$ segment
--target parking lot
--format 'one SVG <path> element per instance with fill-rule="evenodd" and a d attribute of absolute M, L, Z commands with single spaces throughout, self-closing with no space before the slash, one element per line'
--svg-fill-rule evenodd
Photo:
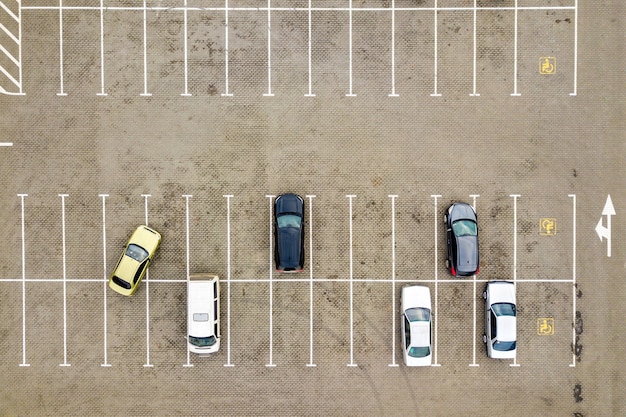
<path fill-rule="evenodd" d="M 0 2 L 1 44 L 0 217 L 1 379 L 0 415 L 102 414 L 347 415 L 621 415 L 624 411 L 621 318 L 624 312 L 622 219 L 624 82 L 621 37 L 623 5 L 607 1 L 597 8 L 574 1 L 267 1 L 153 1 Z M 186 347 L 186 284 L 190 273 L 211 272 L 221 276 L 222 346 L 210 359 L 188 354 Z M 412 370 L 403 365 L 400 329 L 400 290 L 415 283 L 429 286 L 433 305 L 433 367 Z M 285 191 L 299 193 L 305 200 L 305 271 L 279 275 L 272 266 L 271 202 Z M 483 345 L 485 284 L 495 279 L 515 282 L 518 303 L 517 356 L 513 361 L 488 359 Z M 455 200 L 474 205 L 480 224 L 480 274 L 467 278 L 453 278 L 445 268 L 444 210 Z M 134 226 L 148 224 L 163 234 L 163 243 L 138 292 L 128 300 L 107 288 L 108 278 Z"/>

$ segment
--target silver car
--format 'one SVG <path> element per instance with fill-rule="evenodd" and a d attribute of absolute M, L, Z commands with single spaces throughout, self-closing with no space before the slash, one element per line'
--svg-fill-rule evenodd
<path fill-rule="evenodd" d="M 402 319 L 403 351 L 404 363 L 408 366 L 430 366 L 432 362 L 432 326 L 431 303 L 430 291 L 427 286 L 403 286 L 401 296 Z"/>

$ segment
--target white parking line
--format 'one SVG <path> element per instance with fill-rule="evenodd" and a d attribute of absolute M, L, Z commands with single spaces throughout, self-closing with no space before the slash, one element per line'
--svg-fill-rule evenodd
<path fill-rule="evenodd" d="M 186 284 L 187 297 L 189 293 L 189 279 L 190 275 L 189 262 L 189 209 L 189 199 L 193 195 L 184 195 L 181 197 L 185 198 L 185 206 L 186 208 L 185 213 L 186 235 Z M 185 347 L 187 355 L 187 363 L 182 366 L 184 367 L 193 367 L 193 364 L 190 364 L 190 352 L 187 346 L 187 333 L 185 336 Z"/>
<path fill-rule="evenodd" d="M 59 366 L 72 366 L 67 363 L 67 287 L 66 264 L 66 254 L 65 211 L 65 197 L 70 196 L 67 194 L 59 194 L 59 197 L 61 197 L 62 209 L 62 259 L 63 269 L 62 267 L 63 275 L 63 329 L 64 351 L 64 362 Z"/>
<path fill-rule="evenodd" d="M 438 17 L 438 4 L 437 0 L 435 0 L 434 7 L 434 93 L 430 95 L 435 97 L 442 96 L 438 91 Z"/>
<path fill-rule="evenodd" d="M 144 87 L 144 92 L 139 95 L 141 96 L 151 96 L 152 94 L 147 92 L 147 15 L 146 0 L 144 0 L 143 3 L 143 51 Z"/>
<path fill-rule="evenodd" d="M 514 81 L 514 91 L 510 96 L 518 96 L 522 95 L 518 92 L 518 31 L 519 33 L 518 26 L 518 15 L 519 9 L 518 4 L 518 0 L 515 0 L 514 21 L 514 73 L 513 77 Z"/>
<path fill-rule="evenodd" d="M 473 15 L 473 90 L 470 96 L 481 96 L 477 92 L 476 82 L 477 78 L 477 35 L 476 37 L 477 31 L 477 0 L 474 0 Z"/>
<path fill-rule="evenodd" d="M 231 334 L 230 330 L 231 316 L 231 244 L 230 215 L 230 199 L 234 197 L 233 195 L 225 195 L 222 197 L 226 198 L 227 206 L 227 341 L 227 363 L 223 366 L 230 367 L 235 366 L 231 362 L 231 340 L 230 336 Z"/>
<path fill-rule="evenodd" d="M 13 143 L 11 142 L 0 142 L 0 147 L 12 147 L 13 145 Z"/>
<path fill-rule="evenodd" d="M 392 356 L 392 363 L 388 366 L 393 367 L 399 366 L 396 362 L 395 358 L 396 344 L 395 345 L 397 335 L 396 328 L 396 280 L 396 258 L 395 247 L 396 243 L 395 236 L 395 200 L 399 195 L 388 195 L 391 200 L 391 212 L 392 234 L 391 244 L 392 260 L 391 283 L 392 281 L 392 332 L 391 336 L 392 342 L 392 348 L 391 352 Z"/>
<path fill-rule="evenodd" d="M 183 23 L 184 47 L 183 46 L 184 54 L 184 80 L 185 92 L 180 95 L 183 96 L 191 96 L 188 90 L 188 19 L 187 0 L 184 0 Z"/>
<path fill-rule="evenodd" d="M 267 59 L 268 63 L 267 65 L 268 87 L 268 92 L 262 95 L 267 96 L 273 96 L 271 85 L 272 87 L 271 68 L 271 0 L 268 0 L 267 7 Z"/>
<path fill-rule="evenodd" d="M 266 195 L 269 201 L 269 363 L 264 366 L 269 367 L 273 367 L 277 366 L 273 362 L 273 264 L 272 260 L 273 250 L 273 236 L 272 232 L 273 220 L 273 199 L 276 195 Z"/>
<path fill-rule="evenodd" d="M 570 96 L 577 96 L 577 79 L 578 57 L 578 0 L 575 0 L 574 13 L 574 80 L 573 93 L 570 93 Z"/>
<path fill-rule="evenodd" d="M 345 195 L 349 200 L 349 268 L 350 297 L 350 363 L 347 365 L 350 367 L 355 367 L 358 365 L 354 363 L 353 348 L 353 290 L 353 228 L 352 199 L 356 197 L 356 195 Z"/>
<path fill-rule="evenodd" d="M 310 299 L 310 310 L 309 314 L 310 324 L 310 360 L 306 367 L 316 367 L 313 361 L 313 264 L 313 236 L 312 203 L 312 199 L 316 197 L 315 195 L 306 195 L 309 201 L 309 265 L 310 275 L 309 279 Z"/>
<path fill-rule="evenodd" d="M 59 66 L 60 78 L 60 91 L 56 96 L 64 96 L 68 95 L 64 92 L 64 73 L 63 69 L 64 63 L 63 58 L 63 8 L 64 10 L 63 4 L 63 0 L 59 0 L 58 13 L 59 11 L 59 52 L 60 62 Z"/>
<path fill-rule="evenodd" d="M 434 329 L 434 347 L 435 345 L 434 354 L 434 363 L 430 366 L 434 366 L 438 367 L 441 366 L 438 362 L 437 358 L 438 350 L 438 281 L 439 283 L 438 276 L 438 219 L 439 217 L 437 205 L 437 200 L 442 196 L 438 194 L 430 195 L 434 200 L 434 209 L 435 213 L 434 220 L 434 227 L 435 254 L 435 258 L 434 273 L 435 277 L 434 281 L 435 285 L 435 300 Z"/>
<path fill-rule="evenodd" d="M 224 50 L 225 56 L 225 93 L 222 94 L 222 96 L 233 96 L 229 91 L 229 11 L 228 0 L 225 0 L 225 7 L 224 11 L 225 15 L 225 24 L 224 22 L 225 30 L 225 46 Z"/>
<path fill-rule="evenodd" d="M 26 362 L 26 290 L 25 285 L 26 281 L 25 260 L 25 226 L 24 203 L 24 198 L 28 196 L 28 194 L 18 194 L 21 200 L 21 226 L 22 250 L 21 254 L 22 258 L 22 331 L 23 329 L 22 337 L 22 363 L 18 366 L 27 367 L 31 366 Z"/>
<path fill-rule="evenodd" d="M 311 0 L 309 0 L 308 5 L 308 65 L 308 85 L 309 89 L 307 94 L 304 95 L 308 97 L 313 97 L 316 95 L 312 93 L 312 7 Z"/>
<path fill-rule="evenodd" d="M 99 96 L 107 96 L 104 89 L 104 73 L 105 69 L 104 62 L 104 0 L 100 0 L 100 58 L 101 72 L 101 92 L 96 94 Z"/>
<path fill-rule="evenodd" d="M 100 365 L 103 367 L 108 367 L 112 366 L 108 363 L 107 354 L 107 284 L 108 280 L 106 264 L 107 266 L 106 238 L 106 208 L 105 201 L 109 194 L 98 194 L 102 199 L 102 232 L 103 240 L 102 238 L 103 246 L 103 295 L 104 315 L 103 313 L 104 321 L 104 363 Z"/>
<path fill-rule="evenodd" d="M 576 301 L 577 297 L 576 290 L 577 285 L 576 280 L 576 241 L 577 237 L 576 226 L 576 194 L 570 194 L 568 195 L 572 200 L 573 211 L 572 218 L 572 226 L 573 234 L 572 238 L 573 242 L 572 253 L 572 347 L 576 346 Z M 573 347 L 572 357 L 572 363 L 568 366 L 575 367 L 576 365 L 576 351 Z"/>
<path fill-rule="evenodd" d="M 476 362 L 476 303 L 476 273 L 473 276 L 473 334 L 473 362 L 468 366 L 475 367 L 480 366 Z M 481 195 L 475 194 L 469 195 L 473 200 L 472 206 L 476 212 L 476 199 Z"/>
<path fill-rule="evenodd" d="M 149 298 L 149 265 L 145 276 L 146 298 L 146 364 L 142 365 L 145 367 L 154 367 L 150 362 L 150 327 Z M 143 194 L 140 196 L 144 197 L 145 226 L 148 226 L 148 198 L 151 197 L 151 194 Z"/>
<path fill-rule="evenodd" d="M 399 97 L 395 90 L 395 30 L 395 18 L 396 14 L 395 5 L 395 0 L 392 0 L 391 11 L 391 84 L 392 90 L 389 96 L 392 97 Z"/>
<path fill-rule="evenodd" d="M 349 93 L 345 95 L 351 97 L 357 96 L 353 92 L 353 15 L 352 0 L 349 0 L 349 6 L 348 10 L 349 20 Z"/>
<path fill-rule="evenodd" d="M 514 241 L 513 266 L 513 282 L 515 287 L 515 291 L 517 294 L 517 199 L 522 196 L 519 194 L 512 194 L 510 195 L 514 200 L 514 236 L 513 243 Z M 516 362 L 516 358 L 515 356 L 512 364 L 509 365 L 512 367 L 517 367 L 521 366 Z"/>

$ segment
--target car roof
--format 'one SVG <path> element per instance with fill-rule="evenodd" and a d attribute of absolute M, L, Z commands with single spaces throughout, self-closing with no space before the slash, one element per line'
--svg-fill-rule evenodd
<path fill-rule="evenodd" d="M 498 341 L 516 341 L 516 316 L 496 316 L 498 330 L 497 337 Z"/>
<path fill-rule="evenodd" d="M 416 321 L 410 323 L 411 346 L 421 347 L 426 346 L 430 346 L 430 321 Z"/>

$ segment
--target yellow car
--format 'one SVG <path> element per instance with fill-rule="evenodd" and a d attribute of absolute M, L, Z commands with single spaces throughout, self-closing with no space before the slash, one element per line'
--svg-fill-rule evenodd
<path fill-rule="evenodd" d="M 115 291 L 123 295 L 129 296 L 133 295 L 146 272 L 148 266 L 161 242 L 161 235 L 156 231 L 144 225 L 140 225 L 131 236 L 109 280 L 109 286 Z"/>

